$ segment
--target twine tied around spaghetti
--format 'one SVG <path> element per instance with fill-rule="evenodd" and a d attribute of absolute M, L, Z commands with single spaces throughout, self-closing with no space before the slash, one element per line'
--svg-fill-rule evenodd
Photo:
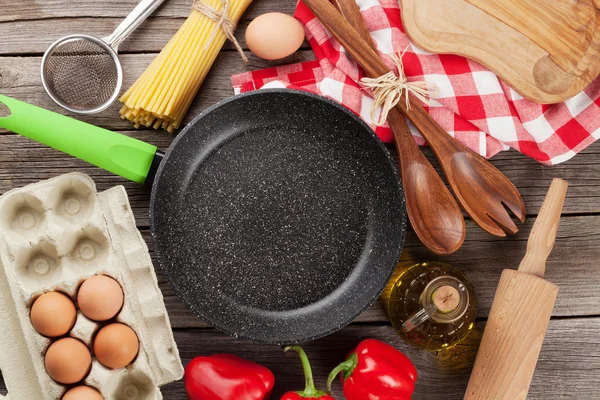
<path fill-rule="evenodd" d="M 376 126 L 380 126 L 385 124 L 390 110 L 400 102 L 404 93 L 407 111 L 410 107 L 410 99 L 409 94 L 413 94 L 418 99 L 427 105 L 430 105 L 430 98 L 435 97 L 439 91 L 439 87 L 435 83 L 424 81 L 409 82 L 405 74 L 402 58 L 408 49 L 408 46 L 400 55 L 396 53 L 389 54 L 398 71 L 398 75 L 391 71 L 377 78 L 370 78 L 366 77 L 361 79 L 362 86 L 372 90 L 374 99 L 375 100 L 371 109 L 371 118 Z M 381 114 L 376 118 L 376 114 L 380 107 L 382 110 Z"/>
<path fill-rule="evenodd" d="M 206 4 L 201 0 L 195 0 L 193 4 L 193 8 L 201 13 L 216 23 L 216 24 L 206 45 L 205 44 L 205 49 L 212 43 L 219 29 L 222 29 L 228 40 L 232 42 L 238 52 L 241 56 L 244 62 L 248 64 L 248 60 L 235 36 L 235 32 L 237 24 L 229 18 L 229 0 L 221 0 L 222 6 L 221 10 L 219 11 Z"/>

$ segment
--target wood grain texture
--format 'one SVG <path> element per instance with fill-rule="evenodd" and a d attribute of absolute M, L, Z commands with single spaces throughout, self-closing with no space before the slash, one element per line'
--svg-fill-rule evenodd
<path fill-rule="evenodd" d="M 600 194 L 600 145 L 592 145 L 570 161 L 551 167 L 540 164 L 515 151 L 502 152 L 490 161 L 510 178 L 522 193 L 530 215 L 536 215 L 539 211 L 552 178 L 559 177 L 569 180 L 570 185 L 562 214 L 591 214 L 600 213 L 600 203 L 597 198 Z M 0 135 L 0 194 L 9 189 L 80 168 L 93 175 L 95 180 L 106 188 L 112 184 L 124 184 L 135 203 L 134 210 L 140 226 L 148 226 L 147 219 L 148 208 L 144 201 L 147 194 L 145 187 L 124 181 L 104 171 L 94 168 L 83 162 L 16 135 Z M 168 133 L 150 130 L 128 131 L 118 130 L 120 132 L 156 145 L 162 150 L 166 150 L 174 138 Z M 88 119 L 99 125 L 110 117 L 108 111 Z M 214 90 L 215 95 L 226 97 L 230 95 L 230 90 L 226 88 L 220 91 Z M 435 160 L 430 150 L 423 148 L 424 153 L 435 166 Z M 397 162 L 397 154 L 393 146 L 387 147 Z M 23 163 L 27 163 L 30 169 L 23 169 Z"/>
<path fill-rule="evenodd" d="M 407 354 L 415 364 L 419 375 L 413 400 L 455 400 L 463 397 L 484 324 L 479 322 L 475 331 L 460 345 L 450 352 L 436 356 L 410 347 L 399 338 L 389 326 L 374 326 L 356 325 L 348 327 L 328 337 L 303 345 L 311 361 L 317 385 L 323 387 L 327 374 L 362 339 L 372 337 L 388 342 Z M 600 318 L 588 319 L 558 320 L 551 322 L 529 394 L 528 400 L 552 400 L 556 399 L 579 400 L 592 400 L 600 398 L 600 387 L 596 384 L 600 376 L 600 361 L 589 349 L 600 345 L 600 337 L 596 334 L 600 328 Z M 278 399 L 284 391 L 303 388 L 302 370 L 298 359 L 291 354 L 285 354 L 276 346 L 257 345 L 227 337 L 211 329 L 176 331 L 175 336 L 184 364 L 197 355 L 221 352 L 232 352 L 264 364 L 275 372 L 276 384 L 272 399 Z M 166 400 L 182 400 L 186 399 L 182 382 L 177 382 L 163 388 L 162 392 Z M 333 385 L 335 399 L 342 400 L 341 386 L 337 380 Z"/>
<path fill-rule="evenodd" d="M 514 0 L 487 1 L 483 0 L 449 0 L 441 3 L 435 0 L 401 0 L 403 24 L 408 35 L 414 43 L 427 50 L 438 53 L 462 54 L 483 64 L 502 78 L 523 96 L 539 103 L 556 103 L 568 99 L 590 84 L 600 74 L 600 40 L 598 11 L 593 0 L 572 1 L 568 0 L 547 1 L 541 0 L 518 1 Z"/>
<path fill-rule="evenodd" d="M 558 286 L 539 277 L 518 271 L 506 269 L 502 274 L 493 305 L 489 316 L 464 399 L 469 400 L 525 400 L 527 395 L 558 292 Z"/>
<path fill-rule="evenodd" d="M 2 0 L 2 13 L 0 13 L 0 22 L 17 21 L 28 21 L 42 19 L 82 18 L 89 17 L 112 18 L 125 18 L 137 4 L 139 0 L 109 0 L 99 1 L 77 0 L 48 0 L 44 1 L 34 0 Z M 296 5 L 294 1 L 283 0 L 267 1 L 255 0 L 246 13 L 244 19 L 249 20 L 263 13 L 276 11 L 293 14 Z M 192 2 L 191 0 L 168 0 L 152 15 L 163 18 L 186 18 L 189 14 Z"/>
<path fill-rule="evenodd" d="M 120 119 L 119 112 L 121 105 L 117 102 L 100 114 L 85 116 L 70 114 L 55 104 L 46 94 L 41 84 L 40 73 L 41 57 L 0 57 L 0 93 L 57 112 L 65 114 L 108 129 L 127 130 L 133 129 L 131 123 Z M 313 51 L 301 51 L 285 59 L 275 62 L 270 62 L 259 59 L 248 52 L 249 64 L 244 64 L 239 55 L 234 52 L 222 52 L 218 57 L 182 123 L 186 124 L 203 110 L 221 100 L 233 95 L 233 90 L 231 86 L 231 75 L 261 68 L 289 63 L 295 63 L 314 59 Z M 124 89 L 130 87 L 146 68 L 157 54 L 128 54 L 120 56 L 124 73 Z M 0 129 L 0 134 L 6 131 Z"/>
<path fill-rule="evenodd" d="M 466 0 L 473 5 L 498 19 L 502 23 L 525 35 L 550 55 L 555 63 L 563 70 L 567 71 L 575 68 L 590 46 L 590 40 L 594 40 L 597 28 L 596 23 L 596 9 L 592 0 L 575 2 L 562 0 L 549 2 L 544 0 L 530 0 L 526 1 L 512 0 L 504 0 L 491 2 L 483 0 Z"/>
<path fill-rule="evenodd" d="M 548 193 L 533 227 L 528 240 L 527 249 L 525 256 L 521 262 L 518 271 L 543 278 L 545 273 L 546 262 L 554 246 L 560 220 L 561 213 L 566 195 L 568 184 L 565 180 L 558 179 L 554 179 L 549 189 Z"/>
<path fill-rule="evenodd" d="M 554 316 L 590 315 L 600 314 L 600 295 L 597 290 L 600 273 L 596 260 L 600 259 L 600 248 L 596 245 L 600 237 L 600 217 L 589 213 L 598 212 L 600 188 L 593 175 L 598 166 L 592 167 L 599 157 L 600 145 L 594 145 L 570 162 L 550 168 L 526 160 L 524 156 L 514 152 L 503 153 L 492 162 L 504 171 L 512 171 L 513 177 L 524 190 L 526 202 L 534 214 L 539 210 L 552 176 L 572 177 L 565 207 L 576 214 L 572 217 L 563 217 L 557 243 L 547 266 L 547 279 L 560 285 L 561 289 Z M 148 205 L 150 190 L 149 186 L 135 184 L 24 138 L 14 135 L 0 135 L 0 194 L 11 189 L 75 170 L 90 174 L 102 191 L 120 183 L 126 187 L 138 225 L 146 232 L 147 242 L 152 245 L 147 229 L 148 223 Z M 451 257 L 436 257 L 427 252 L 419 243 L 413 232 L 409 232 L 405 246 L 404 259 L 425 260 L 432 259 L 449 262 L 463 269 L 476 286 L 481 316 L 487 316 L 501 271 L 506 267 L 517 268 L 518 262 L 524 255 L 528 236 L 535 218 L 529 218 L 516 236 L 505 239 L 496 239 L 477 228 L 472 221 L 467 221 L 467 235 L 463 247 Z M 171 315 L 178 327 L 203 326 L 174 295 L 166 281 L 162 281 L 162 287 L 166 292 Z M 172 138 L 169 134 L 150 131 L 129 131 L 124 133 L 150 142 L 165 150 Z M 378 306 L 374 306 L 359 319 L 363 321 L 385 321 L 385 315 Z"/>
<path fill-rule="evenodd" d="M 546 279 L 560 286 L 559 295 L 553 315 L 559 317 L 600 314 L 600 296 L 597 292 L 597 286 L 600 279 L 600 270 L 596 261 L 600 256 L 600 249 L 595 245 L 600 238 L 600 218 L 578 217 L 571 217 L 562 219 L 558 239 L 558 243 L 547 263 Z M 467 221 L 467 235 L 464 246 L 456 253 L 448 257 L 432 256 L 419 242 L 413 232 L 408 233 L 402 260 L 409 262 L 431 260 L 448 262 L 462 270 L 472 282 L 475 288 L 478 305 L 478 318 L 486 318 L 489 314 L 496 288 L 503 270 L 507 268 L 517 269 L 520 258 L 524 256 L 529 232 L 535 219 L 531 218 L 516 237 L 506 240 L 493 240 L 480 231 L 472 222 Z M 177 298 L 154 260 L 160 279 L 161 287 L 166 296 L 167 306 L 174 327 L 191 327 L 206 326 Z M 384 305 L 378 302 L 357 318 L 356 322 L 387 322 L 387 317 Z M 153 248 L 148 230 L 144 230 L 144 236 Z M 577 254 L 577 262 L 572 261 L 573 254 Z"/>
<path fill-rule="evenodd" d="M 411 348 L 400 339 L 389 326 L 352 325 L 327 337 L 304 345 L 310 359 L 317 385 L 323 387 L 328 373 L 360 340 L 371 337 L 388 342 L 409 356 L 416 366 L 419 374 L 413 400 L 460 400 L 464 395 L 473 361 L 477 352 L 484 323 L 480 321 L 471 335 L 451 352 L 436 355 Z M 600 359 L 589 350 L 600 345 L 600 338 L 597 333 L 600 329 L 600 318 L 575 318 L 567 320 L 555 320 L 551 321 L 529 394 L 528 400 L 591 400 L 600 399 L 600 387 L 597 383 L 600 378 Z M 265 365 L 275 372 L 276 384 L 272 399 L 278 399 L 284 391 L 303 387 L 302 369 L 297 357 L 285 353 L 277 346 L 255 344 L 226 336 L 213 329 L 182 329 L 174 334 L 184 366 L 195 356 L 226 352 L 237 354 Z M 183 382 L 179 381 L 163 387 L 162 392 L 165 400 L 186 400 Z M 336 381 L 333 385 L 335 399 L 343 400 L 340 384 Z M 4 384 L 0 381 L 0 393 L 4 393 Z"/>
<path fill-rule="evenodd" d="M 600 399 L 600 366 L 597 349 L 599 344 L 600 318 L 600 296 L 598 292 L 600 250 L 597 245 L 600 235 L 600 145 L 593 145 L 569 162 L 553 167 L 546 167 L 515 152 L 504 152 L 493 158 L 492 163 L 510 178 L 521 192 L 530 216 L 538 213 L 551 178 L 558 176 L 569 180 L 570 185 L 555 249 L 548 261 L 546 278 L 561 286 L 553 315 L 560 318 L 551 321 L 529 393 L 529 399 Z M 39 81 L 39 56 L 53 35 L 78 31 L 87 25 L 99 32 L 109 31 L 134 7 L 138 0 L 107 0 L 100 2 L 85 0 L 1 0 L 0 20 L 0 93 L 59 111 L 46 96 Z M 410 356 L 417 366 L 420 374 L 414 399 L 448 400 L 459 399 L 464 395 L 479 341 L 476 333 L 453 352 L 436 357 L 410 348 L 399 339 L 387 323 L 383 305 L 376 304 L 358 318 L 354 324 L 331 336 L 306 345 L 318 382 L 323 385 L 326 373 L 361 339 L 372 336 L 392 343 Z M 153 246 L 148 229 L 148 213 L 149 187 L 134 184 L 23 138 L 13 135 L 0 135 L 0 195 L 13 188 L 76 170 L 90 174 L 101 191 L 118 184 L 125 185 L 139 226 L 152 251 Z M 296 357 L 283 355 L 278 347 L 258 345 L 228 337 L 212 329 L 199 319 L 176 297 L 158 267 L 159 280 L 184 364 L 196 355 L 220 352 L 232 352 L 265 364 L 274 370 L 277 377 L 276 398 L 284 391 L 302 387 L 301 368 Z M 407 260 L 437 260 L 449 262 L 462 269 L 476 285 L 481 319 L 488 315 L 494 293 L 503 268 L 515 268 L 525 252 L 527 240 L 534 218 L 530 218 L 516 236 L 505 239 L 494 238 L 478 229 L 472 221 L 467 221 L 467 237 L 461 249 L 450 257 L 434 257 L 422 247 L 413 233 L 409 231 L 403 257 Z M 207 107 L 231 95 L 230 75 L 248 70 L 313 59 L 312 51 L 303 51 L 279 63 L 264 62 L 252 56 L 248 67 L 243 65 L 236 54 L 224 50 L 210 73 L 188 115 L 187 121 Z M 141 30 L 123 48 L 124 52 L 156 53 L 176 29 L 189 13 L 189 0 L 169 0 Z M 166 149 L 173 139 L 171 135 L 149 131 L 133 131 L 129 124 L 118 119 L 118 105 L 100 114 L 86 117 L 86 121 L 145 140 Z M 243 19 L 247 22 L 265 11 L 280 11 L 292 14 L 296 2 L 291 0 L 255 0 Z M 148 65 L 155 54 L 123 54 L 127 86 Z M 181 381 L 162 389 L 166 400 L 182 400 L 186 398 Z M 340 385 L 335 383 L 336 399 L 342 400 Z M 431 151 L 424 150 L 428 160 L 435 162 Z M 485 322 L 478 322 L 478 331 L 482 330 Z M 24 57 L 2 57 L 5 53 Z"/>
<path fill-rule="evenodd" d="M 510 176 L 524 192 L 524 197 L 533 215 L 538 212 L 553 175 L 570 179 L 570 187 L 565 205 L 574 216 L 562 218 L 557 244 L 547 264 L 547 279 L 558 284 L 561 288 L 554 316 L 600 315 L 600 296 L 597 289 L 600 273 L 596 260 L 600 259 L 600 248 L 596 245 L 600 237 L 600 216 L 587 214 L 598 213 L 600 186 L 597 181 L 600 170 L 598 163 L 600 144 L 591 147 L 571 161 L 551 168 L 542 166 L 515 152 L 505 152 L 491 161 Z M 0 193 L 4 193 L 10 189 L 76 170 L 91 175 L 101 191 L 115 185 L 125 185 L 138 225 L 145 232 L 147 241 L 152 249 L 152 243 L 147 230 L 150 187 L 146 185 L 137 185 L 49 148 L 16 135 L 0 135 Z M 508 267 L 517 268 L 519 260 L 523 258 L 529 233 L 535 219 L 531 216 L 516 236 L 505 239 L 497 239 L 478 229 L 472 221 L 467 221 L 467 236 L 462 248 L 452 256 L 446 257 L 433 256 L 423 248 L 412 231 L 408 233 L 403 259 L 447 261 L 462 269 L 473 282 L 477 291 L 481 317 L 487 315 L 492 302 L 494 292 L 502 270 Z M 175 296 L 166 281 L 161 281 L 161 286 L 167 295 L 169 310 L 176 327 L 204 326 Z M 165 151 L 173 137 L 163 132 L 145 131 L 124 131 L 129 135 L 152 143 Z M 362 321 L 382 321 L 386 318 L 380 306 L 374 306 L 358 319 Z M 432 160 L 432 155 L 426 150 Z"/>
<path fill-rule="evenodd" d="M 23 55 L 42 55 L 55 40 L 74 33 L 84 33 L 99 37 L 108 35 L 122 20 L 118 18 L 99 18 L 87 17 L 85 18 L 66 18 L 57 20 L 56 23 L 50 23 L 46 20 L 33 20 L 26 23 L 20 21 L 0 23 L 0 35 L 3 39 L 0 49 L 0 55 L 12 56 Z M 131 53 L 153 53 L 161 50 L 181 26 L 184 22 L 185 18 L 162 18 L 150 17 L 119 46 L 120 55 Z M 243 49 L 247 50 L 245 39 L 245 31 L 251 20 L 245 19 L 240 21 L 236 33 L 236 37 Z M 234 46 L 227 40 L 222 49 L 226 51 L 234 51 Z M 309 45 L 305 42 L 301 48 L 308 49 Z"/>

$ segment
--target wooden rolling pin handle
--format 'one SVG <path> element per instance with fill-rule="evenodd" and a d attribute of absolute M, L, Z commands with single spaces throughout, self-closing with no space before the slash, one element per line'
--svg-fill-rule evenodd
<path fill-rule="evenodd" d="M 544 276 L 547 258 L 552 250 L 556 237 L 561 214 L 567 190 L 568 184 L 565 180 L 555 178 L 552 183 L 530 234 L 525 255 L 518 269 L 519 271 L 540 277 Z"/>
<path fill-rule="evenodd" d="M 555 241 L 558 224 L 567 189 L 567 182 L 556 178 L 552 183 L 529 238 L 527 252 L 518 271 L 504 269 L 497 289 L 464 399 L 469 400 L 526 400 L 529 388 L 558 293 L 558 286 L 542 278 L 545 268 L 545 263 Z"/>

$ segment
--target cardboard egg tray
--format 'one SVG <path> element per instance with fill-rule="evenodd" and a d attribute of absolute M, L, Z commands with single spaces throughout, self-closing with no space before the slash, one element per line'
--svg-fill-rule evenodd
<path fill-rule="evenodd" d="M 84 383 L 99 390 L 106 400 L 145 400 L 162 399 L 159 387 L 182 378 L 183 369 L 173 337 L 169 320 L 146 244 L 137 229 L 125 190 L 121 185 L 97 194 L 94 182 L 86 174 L 72 173 L 8 192 L 0 197 L 0 313 L 0 365 L 10 400 L 58 400 L 65 393 L 66 387 L 53 381 L 44 368 L 44 354 L 52 340 L 40 335 L 30 323 L 30 308 L 36 298 L 48 291 L 58 290 L 70 296 L 74 301 L 78 287 L 85 279 L 97 274 L 105 274 L 117 280 L 125 291 L 124 307 L 115 320 L 130 326 L 138 335 L 140 346 L 138 355 L 132 364 L 119 370 L 108 369 L 93 358 L 92 368 Z M 85 342 L 92 352 L 92 337 L 104 324 L 91 321 L 78 312 L 76 324 L 69 335 Z"/>

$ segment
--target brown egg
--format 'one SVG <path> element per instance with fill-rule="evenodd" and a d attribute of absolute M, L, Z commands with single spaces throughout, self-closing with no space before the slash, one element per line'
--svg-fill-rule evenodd
<path fill-rule="evenodd" d="M 109 368 L 117 369 L 125 367 L 133 361 L 139 350 L 139 341 L 135 332 L 129 327 L 120 323 L 113 323 L 102 328 L 96 336 L 93 347 L 95 355 L 100 363 Z"/>
<path fill-rule="evenodd" d="M 89 349 L 80 341 L 73 338 L 63 338 L 51 344 L 46 353 L 45 358 L 45 366 L 50 377 L 59 383 L 64 384 L 72 384 L 81 381 L 88 373 L 91 367 L 92 358 Z"/>
<path fill-rule="evenodd" d="M 261 15 L 253 20 L 249 25 L 246 31 L 246 41 L 249 48 L 256 56 L 268 60 L 277 60 L 289 56 L 298 50 L 304 41 L 304 29 L 300 22 L 294 18 L 285 14 L 272 12 Z"/>
<path fill-rule="evenodd" d="M 61 400 L 103 400 L 103 396 L 95 389 L 88 386 L 78 386 L 71 389 L 63 396 Z"/>
<path fill-rule="evenodd" d="M 30 315 L 31 322 L 34 328 L 41 334 L 47 337 L 56 337 L 64 335 L 72 329 L 76 320 L 76 309 L 71 299 L 65 295 L 59 292 L 49 292 L 42 295 L 36 300 L 31 308 Z"/>
<path fill-rule="evenodd" d="M 97 275 L 86 280 L 81 286 L 78 292 L 77 299 L 78 305 L 83 314 L 88 318 L 95 321 L 106 321 L 116 316 L 123 306 L 124 298 L 123 290 L 117 281 L 107 276 L 101 275 Z"/>

